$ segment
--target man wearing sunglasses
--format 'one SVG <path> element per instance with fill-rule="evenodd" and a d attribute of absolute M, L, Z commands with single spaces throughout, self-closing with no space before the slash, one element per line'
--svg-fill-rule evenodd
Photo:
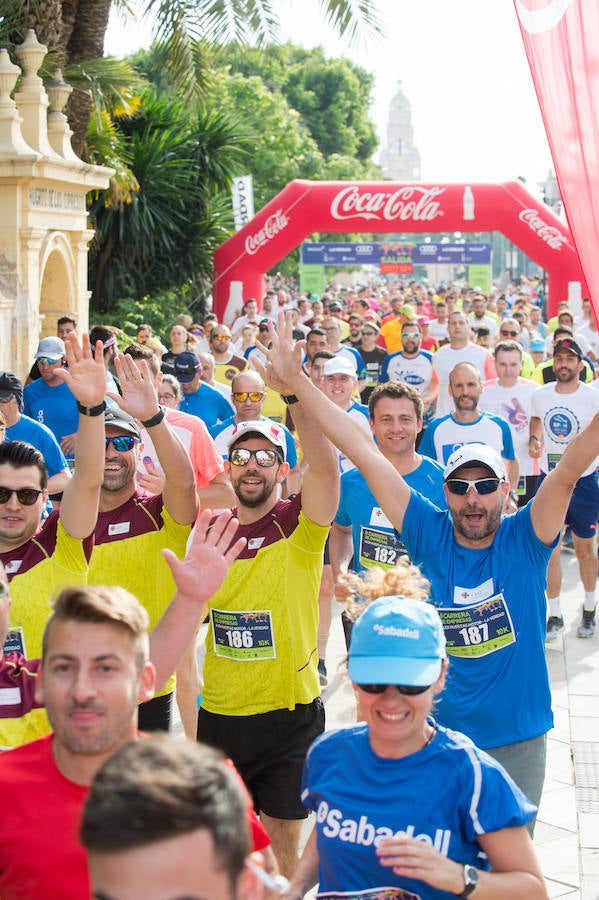
<path fill-rule="evenodd" d="M 422 349 L 422 330 L 417 321 L 403 323 L 401 334 L 402 344 L 402 350 L 392 354 L 384 361 L 379 378 L 379 383 L 385 383 L 391 380 L 398 380 L 409 384 L 417 390 L 423 401 L 423 408 L 422 427 L 424 431 L 434 415 L 436 401 L 439 391 L 439 381 L 433 367 L 433 355 L 429 352 Z"/>
<path fill-rule="evenodd" d="M 66 347 L 67 369 L 61 369 L 61 375 L 77 399 L 79 414 L 75 470 L 65 487 L 60 510 L 41 521 L 48 492 L 46 466 L 42 454 L 30 444 L 19 440 L 9 440 L 0 444 L 0 558 L 10 582 L 12 601 L 10 650 L 28 657 L 40 657 L 43 630 L 48 617 L 50 597 L 63 585 L 86 583 L 91 542 L 86 540 L 93 531 L 96 520 L 104 457 L 104 425 L 103 421 L 105 380 L 101 346 L 96 347 L 93 354 L 86 334 L 80 344 L 75 334 L 67 338 Z M 34 710 L 25 717 L 0 720 L 0 747 L 15 746 L 50 730 L 44 711 Z"/>
<path fill-rule="evenodd" d="M 235 427 L 242 422 L 259 420 L 268 421 L 267 417 L 261 414 L 266 398 L 266 388 L 263 380 L 257 371 L 251 369 L 235 376 L 231 383 L 231 402 L 235 410 L 235 415 L 214 426 L 210 430 L 210 434 L 223 458 L 228 460 L 228 441 Z M 285 425 L 279 424 L 285 436 L 285 459 L 289 467 L 288 473 L 284 483 L 284 496 L 297 493 L 301 488 L 301 475 L 298 464 L 297 452 L 293 436 Z"/>
<path fill-rule="evenodd" d="M 6 417 L 6 441 L 24 441 L 34 446 L 42 455 L 46 465 L 48 481 L 47 486 L 49 495 L 60 495 L 70 479 L 70 471 L 65 456 L 53 434 L 47 426 L 23 414 L 23 384 L 17 376 L 9 372 L 0 372 L 0 408 Z"/>
<path fill-rule="evenodd" d="M 89 571 L 89 584 L 120 584 L 141 601 L 149 615 L 150 629 L 154 628 L 167 607 L 175 588 L 171 572 L 161 552 L 166 547 L 182 558 L 198 508 L 194 472 L 186 449 L 168 423 L 164 409 L 159 406 L 155 382 L 146 360 L 120 354 L 114 360 L 122 395 L 118 399 L 122 407 L 107 409 L 104 416 L 105 432 L 105 457 L 99 507 Z M 163 493 L 150 495 L 138 488 L 136 474 L 143 447 L 139 422 L 149 434 L 165 477 Z M 140 708 L 140 727 L 144 730 L 168 730 L 174 682 L 172 678 L 159 694 Z"/>
<path fill-rule="evenodd" d="M 216 324 L 212 330 L 209 337 L 210 351 L 215 359 L 215 379 L 222 384 L 230 385 L 232 379 L 237 373 L 248 369 L 249 365 L 247 359 L 235 353 L 229 328 L 221 324 Z"/>
<path fill-rule="evenodd" d="M 49 427 L 71 465 L 74 459 L 75 437 L 78 425 L 78 414 L 76 398 L 67 385 L 60 377 L 60 371 L 65 365 L 65 346 L 63 340 L 57 337 L 47 337 L 40 341 L 35 357 L 41 374 L 40 378 L 26 386 L 23 394 L 25 415 Z"/>
<path fill-rule="evenodd" d="M 325 728 L 317 667 L 318 596 L 325 540 L 338 503 L 338 469 L 336 452 L 308 414 L 308 408 L 291 396 L 294 418 L 307 466 L 301 493 L 290 500 L 279 499 L 278 489 L 288 473 L 285 435 L 280 425 L 269 420 L 239 422 L 228 439 L 229 472 L 237 500 L 238 536 L 246 537 L 247 547 L 232 565 L 221 589 L 212 597 L 203 673 L 205 682 L 199 718 L 198 739 L 223 750 L 233 760 L 253 796 L 254 804 L 271 839 L 282 873 L 290 877 L 296 867 L 301 823 L 307 814 L 300 797 L 302 764 L 310 742 Z M 290 394 L 283 383 L 271 383 L 272 388 Z"/>
<path fill-rule="evenodd" d="M 599 449 L 599 415 L 569 443 L 560 462 L 548 475 L 531 502 L 511 516 L 502 516 L 510 489 L 504 465 L 497 452 L 482 444 L 467 443 L 448 458 L 444 474 L 448 511 L 440 510 L 415 491 L 361 430 L 353 428 L 345 415 L 302 375 L 298 361 L 286 342 L 286 327 L 281 325 L 283 339 L 270 356 L 273 377 L 286 383 L 310 410 L 315 423 L 361 470 L 387 518 L 402 537 L 412 559 L 431 583 L 432 595 L 444 621 L 451 667 L 446 690 L 438 709 L 442 724 L 461 730 L 500 761 L 532 802 L 539 803 L 544 778 L 546 733 L 552 726 L 551 698 L 545 653 L 545 587 L 547 564 L 562 527 L 575 482 L 594 461 Z"/>

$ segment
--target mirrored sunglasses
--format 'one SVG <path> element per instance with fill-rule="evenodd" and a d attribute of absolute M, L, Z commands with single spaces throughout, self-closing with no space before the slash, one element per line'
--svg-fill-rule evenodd
<path fill-rule="evenodd" d="M 38 366 L 42 365 L 43 366 L 49 365 L 53 365 L 60 362 L 60 358 L 41 357 L 37 359 Z"/>
<path fill-rule="evenodd" d="M 251 402 L 259 402 L 264 396 L 264 392 L 254 391 L 249 392 L 233 392 L 232 396 L 235 401 L 241 403 L 246 402 L 249 397 Z"/>
<path fill-rule="evenodd" d="M 250 460 L 253 455 L 259 467 L 271 468 L 277 461 L 281 461 L 281 456 L 275 450 L 265 449 L 251 450 L 247 448 L 233 448 L 230 452 L 229 457 L 230 463 L 235 466 L 245 466 Z"/>
<path fill-rule="evenodd" d="M 132 450 L 136 444 L 140 443 L 140 439 L 138 437 L 131 435 L 117 435 L 119 436 L 107 437 L 105 439 L 105 445 L 107 449 L 110 444 L 112 444 L 115 450 L 119 452 L 126 452 Z"/>
<path fill-rule="evenodd" d="M 475 491 L 481 495 L 486 495 L 494 493 L 498 488 L 501 481 L 497 478 L 486 478 L 482 479 L 469 480 L 465 479 L 452 479 L 445 481 L 450 493 L 461 496 L 466 495 L 470 487 L 474 487 Z"/>

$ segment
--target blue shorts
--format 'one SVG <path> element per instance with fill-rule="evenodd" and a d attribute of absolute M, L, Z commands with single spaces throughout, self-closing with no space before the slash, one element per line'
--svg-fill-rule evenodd
<path fill-rule="evenodd" d="M 580 478 L 576 484 L 565 518 L 565 524 L 569 525 L 574 535 L 580 538 L 592 538 L 596 535 L 599 516 L 599 486 L 596 473 L 591 474 Z M 543 472 L 539 477 L 537 485 L 537 490 L 546 476 Z"/>

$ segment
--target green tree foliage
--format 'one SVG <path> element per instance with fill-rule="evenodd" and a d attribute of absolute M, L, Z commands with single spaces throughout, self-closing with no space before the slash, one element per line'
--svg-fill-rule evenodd
<path fill-rule="evenodd" d="M 126 150 L 128 165 L 138 186 L 125 195 L 99 194 L 90 208 L 97 230 L 91 254 L 93 291 L 92 308 L 99 312 L 109 311 L 115 298 L 126 295 L 139 299 L 144 295 L 188 282 L 203 286 L 210 277 L 214 250 L 228 235 L 232 227 L 229 194 L 231 180 L 246 155 L 244 124 L 221 108 L 192 112 L 181 100 L 159 97 L 150 89 L 141 97 L 140 109 L 134 114 L 114 117 L 120 143 Z"/>
<path fill-rule="evenodd" d="M 322 46 L 309 51 L 289 43 L 284 45 L 269 45 L 262 50 L 241 48 L 234 45 L 225 46 L 219 53 L 218 62 L 229 67 L 231 73 L 239 73 L 247 77 L 258 76 L 273 93 L 282 93 L 291 108 L 297 111 L 303 124 L 308 130 L 326 160 L 333 155 L 351 157 L 367 165 L 377 147 L 378 141 L 374 125 L 369 114 L 369 106 L 375 77 L 345 58 L 326 59 Z"/>

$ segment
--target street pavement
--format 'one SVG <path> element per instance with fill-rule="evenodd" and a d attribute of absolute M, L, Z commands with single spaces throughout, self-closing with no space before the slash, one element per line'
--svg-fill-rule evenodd
<path fill-rule="evenodd" d="M 562 604 L 565 627 L 563 635 L 546 649 L 552 689 L 555 726 L 548 736 L 547 774 L 534 837 L 534 843 L 546 880 L 549 897 L 573 900 L 599 900 L 599 632 L 591 639 L 577 639 L 576 627 L 580 619 L 583 592 L 579 580 L 576 558 L 571 551 L 562 550 L 564 580 Z M 326 663 L 330 682 L 323 690 L 328 730 L 352 724 L 357 716 L 351 685 L 338 671 L 345 657 L 345 646 L 340 617 L 341 607 L 335 603 Z M 313 826 L 309 817 L 302 834 L 304 844 Z M 201 662 L 203 640 L 200 639 L 198 654 Z M 205 625 L 201 631 L 201 639 L 205 633 Z M 180 724 L 173 731 L 180 733 Z"/>

